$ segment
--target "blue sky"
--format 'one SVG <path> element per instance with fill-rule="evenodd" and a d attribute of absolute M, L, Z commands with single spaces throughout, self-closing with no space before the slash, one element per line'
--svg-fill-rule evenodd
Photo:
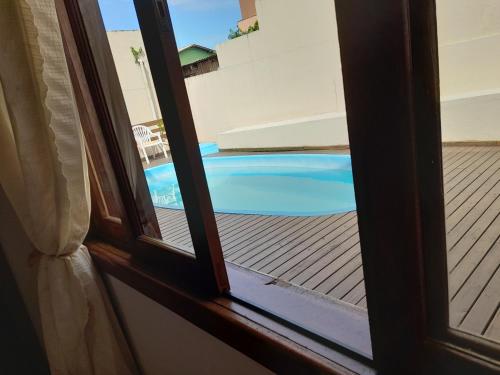
<path fill-rule="evenodd" d="M 194 43 L 203 45 L 212 48 L 217 44 L 226 40 L 230 29 L 231 28 L 235 29 L 237 23 L 241 17 L 238 0 L 167 0 L 168 2 L 177 42 L 178 47 L 181 48 Z M 138 29 L 139 27 L 133 3 L 133 0 L 99 0 L 100 5 L 106 29 L 109 30 L 125 30 Z"/>

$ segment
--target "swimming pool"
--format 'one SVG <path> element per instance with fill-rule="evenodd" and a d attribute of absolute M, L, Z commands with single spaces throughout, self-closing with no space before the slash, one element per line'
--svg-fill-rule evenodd
<path fill-rule="evenodd" d="M 199 146 L 201 155 L 204 156 L 212 154 L 220 152 L 219 151 L 219 149 L 217 143 L 200 143 Z"/>
<path fill-rule="evenodd" d="M 356 210 L 350 155 L 314 154 L 280 154 L 260 155 L 213 157 L 208 157 L 203 160 L 214 211 L 222 213 L 251 214 L 289 216 L 312 216 L 327 215 Z M 173 165 L 170 163 L 145 170 L 148 186 L 155 206 L 182 210 L 183 204 Z"/>

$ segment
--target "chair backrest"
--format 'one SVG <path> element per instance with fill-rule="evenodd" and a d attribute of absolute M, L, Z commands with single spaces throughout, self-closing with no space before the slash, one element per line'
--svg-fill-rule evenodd
<path fill-rule="evenodd" d="M 136 141 L 143 142 L 149 142 L 151 141 L 151 137 L 153 134 L 151 130 L 147 127 L 142 125 L 137 125 L 132 127 L 134 136 L 136 140 Z"/>

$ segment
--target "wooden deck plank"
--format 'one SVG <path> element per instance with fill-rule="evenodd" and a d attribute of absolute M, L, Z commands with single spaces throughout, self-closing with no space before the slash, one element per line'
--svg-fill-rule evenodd
<path fill-rule="evenodd" d="M 493 155 L 493 153 L 490 154 L 477 151 L 476 152 L 468 154 L 466 158 L 461 163 L 457 163 L 454 167 L 448 170 L 444 169 L 443 180 L 446 185 L 445 192 L 456 185 L 457 181 L 461 178 L 465 177 L 469 174 L 465 172 L 472 170 L 483 162 Z"/>
<path fill-rule="evenodd" d="M 163 218 L 159 216 L 157 216 L 160 224 L 160 227 L 163 227 L 171 233 L 174 233 L 185 228 L 187 224 L 187 221 L 185 217 L 180 216 L 170 217 L 167 222 L 163 222 Z"/>
<path fill-rule="evenodd" d="M 363 280 L 363 274 L 362 265 L 359 265 L 348 275 L 338 284 L 336 285 L 330 290 L 326 293 L 330 296 L 341 300 L 345 300 L 345 296 L 355 288 L 355 286 Z"/>
<path fill-rule="evenodd" d="M 325 274 L 325 278 L 317 285 L 313 286 L 312 289 L 321 293 L 327 294 L 337 287 L 340 284 L 351 274 L 357 270 L 362 264 L 361 254 L 357 254 L 354 258 L 345 263 L 332 274 L 331 275 Z M 309 282 L 309 281 L 303 285 L 306 286 Z"/>
<path fill-rule="evenodd" d="M 175 222 L 167 227 L 165 228 L 170 232 L 172 237 L 178 233 L 183 233 L 188 230 L 187 224 L 187 220 L 181 217 L 176 219 L 177 222 Z"/>
<path fill-rule="evenodd" d="M 216 220 L 218 225 L 227 229 L 233 228 L 237 228 L 251 220 L 253 222 L 257 221 L 260 217 L 256 215 L 253 217 L 247 217 L 250 215 L 237 215 L 225 214 L 225 217 L 216 216 Z M 229 231 L 225 234 L 226 236 L 233 231 Z"/>
<path fill-rule="evenodd" d="M 483 197 L 498 185 L 497 174 L 500 173 L 500 160 L 486 170 L 471 184 L 470 189 L 466 189 L 452 199 L 449 200 L 446 205 L 446 219 L 447 227 L 451 230 Z"/>
<path fill-rule="evenodd" d="M 447 247 L 450 252 L 454 251 L 459 242 L 462 247 L 470 242 L 471 246 L 475 240 L 480 237 L 480 236 L 495 217 L 498 212 L 499 198 L 498 194 L 495 191 L 490 194 L 485 195 L 477 205 L 472 210 L 468 212 L 464 220 L 463 220 L 447 233 Z"/>
<path fill-rule="evenodd" d="M 475 256 L 485 251 L 495 242 L 496 238 L 500 232 L 500 198 L 497 198 L 494 203 L 490 205 L 469 229 L 455 236 L 455 231 L 449 232 L 449 237 L 453 236 L 453 240 L 460 235 L 461 236 L 456 242 L 450 241 L 448 257 L 449 270 L 451 274 L 455 274 L 455 269 L 460 268 L 457 272 L 459 273 L 464 271 L 464 259 L 469 262 L 473 261 Z M 450 282 L 450 291 L 454 290 L 453 289 Z"/>
<path fill-rule="evenodd" d="M 467 227 L 467 223 L 473 224 L 480 216 L 498 197 L 500 193 L 499 181 L 497 176 L 491 176 L 491 178 L 486 181 L 475 191 L 465 198 L 465 199 L 454 212 L 447 216 L 446 223 L 447 234 L 458 231 L 459 225 Z M 449 205 L 445 207 L 447 214 Z M 452 238 L 450 237 L 448 242 L 450 242 Z M 466 223 L 462 224 L 465 219 Z"/>
<path fill-rule="evenodd" d="M 192 246 L 190 232 L 186 219 L 184 226 L 180 228 L 176 228 L 175 230 L 171 231 L 170 238 L 169 236 L 168 240 L 174 243 L 179 243 L 188 244 Z"/>
<path fill-rule="evenodd" d="M 473 189 L 471 186 L 489 167 L 493 165 L 500 160 L 500 154 L 492 153 L 487 157 L 483 158 L 479 158 L 477 162 L 470 166 L 469 168 L 473 168 L 473 170 L 465 169 L 457 176 L 460 180 L 452 187 L 445 192 L 445 201 L 447 205 L 458 195 L 464 191 L 464 190 L 473 191 Z"/>
<path fill-rule="evenodd" d="M 358 306 L 365 309 L 367 308 L 367 305 L 366 296 L 364 297 L 357 303 L 357 307 Z"/>
<path fill-rule="evenodd" d="M 226 259 L 231 260 L 241 255 L 241 252 L 244 252 L 250 249 L 252 245 L 256 245 L 259 240 L 270 233 L 274 233 L 284 225 L 292 223 L 298 219 L 292 217 L 289 221 L 285 218 L 269 217 L 263 221 L 258 223 L 258 225 L 249 224 L 237 237 L 231 239 L 231 241 L 227 242 L 225 252 Z"/>
<path fill-rule="evenodd" d="M 287 268 L 285 272 L 278 269 L 274 272 L 280 272 L 278 277 L 293 280 L 300 283 L 300 276 L 304 273 L 308 274 L 312 273 L 313 274 L 356 245 L 359 241 L 357 224 L 352 226 L 349 230 L 345 232 L 345 240 L 338 246 L 334 248 L 328 244 L 325 245 L 317 249 L 317 251 L 299 263 Z M 296 276 L 299 276 L 299 278 L 295 280 Z"/>
<path fill-rule="evenodd" d="M 258 260 L 254 258 L 255 255 L 259 255 L 262 257 L 266 257 L 270 250 L 280 246 L 275 243 L 271 244 L 261 243 L 256 243 L 252 247 L 247 250 L 249 251 L 244 252 L 244 256 L 241 261 L 248 260 L 253 262 Z M 292 235 L 282 240 L 281 245 L 284 245 L 289 243 L 297 237 Z M 319 217 L 312 222 L 316 223 L 320 223 L 317 225 L 322 225 L 323 222 L 329 218 Z M 302 228 L 309 228 L 311 223 L 306 223 L 306 227 Z M 261 250 L 268 250 L 263 255 Z"/>
<path fill-rule="evenodd" d="M 450 161 L 445 165 L 443 165 L 443 177 L 447 176 L 455 170 L 456 170 L 456 168 L 462 164 L 467 162 L 474 157 L 477 156 L 478 152 L 477 150 L 472 151 L 468 151 L 462 150 L 464 151 L 458 151 L 457 153 L 457 157 Z"/>
<path fill-rule="evenodd" d="M 291 269 L 305 263 L 310 259 L 314 259 L 324 254 L 333 252 L 338 253 L 343 249 L 342 245 L 347 241 L 353 237 L 353 231 L 357 231 L 357 220 L 349 220 L 324 237 L 323 237 L 312 246 L 307 246 L 304 250 L 299 246 L 286 254 L 290 255 L 286 261 L 278 258 L 268 265 L 270 271 L 281 276 Z"/>
<path fill-rule="evenodd" d="M 292 247 L 300 245 L 305 239 L 316 236 L 322 230 L 326 228 L 333 230 L 335 222 L 331 217 L 326 217 L 322 216 L 306 222 L 306 225 L 301 227 L 296 228 L 296 230 L 292 235 L 277 242 L 269 246 L 265 244 L 263 245 L 268 247 L 261 251 L 262 246 L 256 249 L 250 254 L 248 254 L 246 263 L 251 267 L 255 267 L 259 270 L 275 258 L 291 249 Z M 338 217 L 336 222 L 343 220 L 345 217 Z"/>
<path fill-rule="evenodd" d="M 227 214 L 223 217 L 217 215 L 216 218 L 217 225 L 223 227 L 227 229 L 232 228 L 236 228 L 241 225 L 245 222 L 249 220 L 249 218 L 244 216 L 245 215 L 233 215 Z M 255 217 L 251 219 L 254 221 L 259 217 Z M 230 233 L 232 232 L 227 232 Z"/>
<path fill-rule="evenodd" d="M 261 266 L 259 270 L 265 273 L 273 271 L 281 265 L 292 266 L 288 263 L 293 262 L 295 264 L 306 258 L 315 248 L 320 243 L 334 243 L 338 246 L 342 241 L 336 241 L 339 236 L 341 236 L 344 231 L 356 224 L 354 217 L 349 218 L 352 215 L 346 215 L 334 223 L 335 224 L 327 228 L 329 232 L 323 236 L 318 238 L 312 237 L 307 237 L 305 241 L 301 238 L 289 247 L 283 247 L 280 249 L 271 253 L 269 261 L 263 266 Z M 293 261 L 289 259 L 293 257 Z"/>
<path fill-rule="evenodd" d="M 277 218 L 273 224 L 266 227 L 259 232 L 259 236 L 246 236 L 245 240 L 238 244 L 238 248 L 234 251 L 228 254 L 227 259 L 233 261 L 238 261 L 239 264 L 243 264 L 248 255 L 253 249 L 263 247 L 270 247 L 274 242 L 272 241 L 277 241 L 293 232 L 297 225 L 305 225 L 304 221 L 296 217 L 289 220 L 278 219 Z"/>
<path fill-rule="evenodd" d="M 306 267 L 302 271 L 299 267 L 295 272 L 288 278 L 295 284 L 303 286 L 307 288 L 313 288 L 318 285 L 336 271 L 359 254 L 360 254 L 360 249 L 359 238 L 354 238 L 353 240 L 344 242 L 343 247 L 337 251 L 328 253 L 320 262 L 317 262 Z"/>
<path fill-rule="evenodd" d="M 474 166 L 474 171 L 466 171 L 459 175 L 460 181 L 457 182 L 455 186 L 445 191 L 445 206 L 449 205 L 461 192 L 462 194 L 464 190 L 472 193 L 475 187 L 471 186 L 477 180 L 481 180 L 481 177 L 484 171 L 488 169 L 488 167 L 495 163 L 500 158 L 500 154 L 498 157 L 493 158 L 489 158 L 485 160 L 480 159 L 481 164 Z"/>
<path fill-rule="evenodd" d="M 499 243 L 500 221 L 500 146 L 479 147 L 468 146 L 464 147 L 444 147 L 443 152 L 443 169 L 448 250 L 449 250 L 450 315 L 452 324 L 470 332 L 500 341 L 500 271 L 498 267 L 500 260 L 500 247 Z M 366 309 L 366 301 L 356 212 L 320 217 L 297 217 L 221 214 L 215 213 L 224 254 L 227 260 L 294 284 Z M 157 215 L 163 237 L 170 242 L 193 248 L 184 211 L 156 208 Z"/>
<path fill-rule="evenodd" d="M 274 217 L 260 217 L 250 216 L 246 217 L 242 215 L 242 217 L 225 225 L 221 223 L 220 228 L 224 228 L 224 230 L 219 230 L 221 243 L 225 245 L 223 246 L 226 256 L 234 243 L 238 244 L 241 238 L 248 236 L 249 232 L 253 232 L 258 233 L 259 230 L 266 227 L 275 220 Z"/>
<path fill-rule="evenodd" d="M 481 269 L 484 273 L 476 275 L 481 279 L 489 277 L 494 271 L 500 262 L 500 230 L 499 232 L 500 219 L 494 223 L 498 225 L 489 227 L 487 232 L 474 245 L 460 260 L 456 267 L 451 271 L 450 276 L 452 276 L 449 281 L 450 296 L 452 300 L 461 289 L 469 289 L 472 287 L 463 287 L 466 282 L 470 282 L 470 278 L 473 273 L 476 274 L 477 269 Z M 488 262 L 483 262 L 486 258 Z"/>
<path fill-rule="evenodd" d="M 189 228 L 186 220 L 186 224 L 184 226 L 171 231 L 170 238 L 168 239 L 174 242 L 185 242 L 189 243 L 187 240 L 188 236 L 190 239 L 190 233 Z"/>
<path fill-rule="evenodd" d="M 495 315 L 485 332 L 484 336 L 488 338 L 496 341 L 500 341 L 500 302 L 497 307 L 497 310 Z"/>
<path fill-rule="evenodd" d="M 477 299 L 464 316 L 463 320 L 460 324 L 461 328 L 471 332 L 477 332 L 484 333 L 488 327 L 489 324 L 494 318 L 499 306 L 498 296 L 500 295 L 500 267 L 497 267 L 496 271 Z"/>
<path fill-rule="evenodd" d="M 160 221 L 165 219 L 158 217 L 158 219 L 160 222 L 160 228 L 161 228 L 171 234 L 177 233 L 176 232 L 184 230 L 187 224 L 187 221 L 182 219 L 183 218 L 175 218 L 176 222 L 171 219 L 168 219 L 169 221 L 165 223 Z"/>
<path fill-rule="evenodd" d="M 444 172 L 449 169 L 453 167 L 457 162 L 459 160 L 467 157 L 467 154 L 474 150 L 470 149 L 472 148 L 459 148 L 461 149 L 451 150 L 451 148 L 449 152 L 447 158 L 443 158 L 443 173 Z M 444 162 L 447 162 L 445 166 Z"/>
<path fill-rule="evenodd" d="M 363 274 L 361 272 L 360 280 L 357 285 L 353 288 L 341 298 L 343 301 L 355 305 L 365 296 L 365 290 Z"/>
<path fill-rule="evenodd" d="M 486 254 L 478 261 L 469 261 L 463 263 L 467 265 L 467 269 L 463 270 L 459 277 L 454 277 L 450 278 L 450 290 L 452 297 L 450 304 L 450 324 L 453 326 L 461 325 L 465 316 L 471 310 L 498 270 L 500 262 L 500 235 L 497 231 L 497 239 L 493 245 L 485 252 Z M 491 296 L 491 292 L 496 292 L 497 300 L 497 304 L 500 290 L 500 283 L 489 289 Z M 469 276 L 464 280 L 462 280 L 467 273 Z M 476 317 L 471 317 L 472 320 L 476 320 Z M 487 324 L 488 320 L 483 323 Z M 452 293 L 456 290 L 456 294 Z"/>

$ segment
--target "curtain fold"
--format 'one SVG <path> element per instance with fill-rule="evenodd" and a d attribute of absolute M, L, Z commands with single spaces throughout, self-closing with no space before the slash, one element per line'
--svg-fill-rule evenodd
<path fill-rule="evenodd" d="M 0 42 L 2 46 L 0 72 L 0 183 L 37 252 L 38 265 L 37 272 L 38 294 L 44 342 L 52 374 L 133 374 L 137 372 L 134 362 L 115 317 L 101 281 L 93 266 L 87 250 L 82 242 L 89 228 L 90 212 L 90 194 L 83 138 L 64 53 L 55 7 L 54 0 L 8 0 L 0 3 Z"/>

